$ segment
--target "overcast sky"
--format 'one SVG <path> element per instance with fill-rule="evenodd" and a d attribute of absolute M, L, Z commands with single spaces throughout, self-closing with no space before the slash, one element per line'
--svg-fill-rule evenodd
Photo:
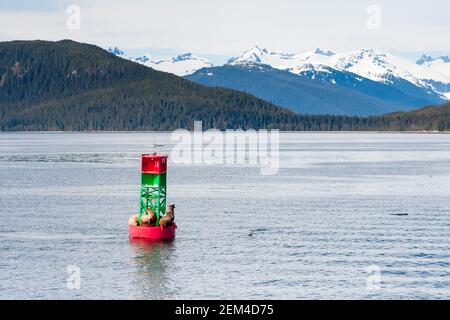
<path fill-rule="evenodd" d="M 450 0 L 372 0 L 315 0 L 311 1 L 277 0 L 130 0 L 0 0 L 0 40 L 29 39 L 57 40 L 66 38 L 96 44 L 102 47 L 118 46 L 131 54 L 149 53 L 155 56 L 169 56 L 189 51 L 197 55 L 208 57 L 218 62 L 226 57 L 236 55 L 256 44 L 275 51 L 302 52 L 318 47 L 335 51 L 347 51 L 367 47 L 375 48 L 412 58 L 424 53 L 433 54 L 450 54 Z M 68 5 L 77 5 L 81 11 L 80 29 L 67 28 Z"/>

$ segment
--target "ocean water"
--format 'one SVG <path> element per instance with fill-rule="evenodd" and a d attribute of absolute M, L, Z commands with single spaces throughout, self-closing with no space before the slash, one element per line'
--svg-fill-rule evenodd
<path fill-rule="evenodd" d="M 0 141 L 0 298 L 27 299 L 234 299 L 450 299 L 450 135 L 440 134 L 330 133 L 281 133 L 280 168 L 276 175 L 264 176 L 255 166 L 195 165 L 176 165 L 169 162 L 168 183 L 168 201 L 176 204 L 177 235 L 174 241 L 166 243 L 129 242 L 127 227 L 127 218 L 137 211 L 139 194 L 139 154 L 155 150 L 170 154 L 173 147 L 169 133 L 1 133 Z"/>

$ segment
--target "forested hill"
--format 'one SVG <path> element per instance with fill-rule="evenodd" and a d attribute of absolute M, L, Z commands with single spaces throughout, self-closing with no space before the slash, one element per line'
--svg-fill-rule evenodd
<path fill-rule="evenodd" d="M 195 119 L 203 121 L 204 128 L 230 129 L 237 128 L 274 128 L 285 130 L 450 130 L 450 105 L 426 108 L 409 112 L 370 117 L 357 117 L 322 115 L 300 115 L 278 107 L 248 94 L 228 89 L 206 87 L 167 73 L 160 72 L 115 56 L 96 46 L 66 40 L 57 42 L 37 41 L 17 41 L 0 43 L 0 131 L 25 130 L 60 130 L 71 131 L 112 130 L 171 130 L 179 128 L 192 128 Z"/>
<path fill-rule="evenodd" d="M 393 113 L 374 118 L 379 122 L 371 124 L 381 130 L 416 131 L 420 130 L 435 131 L 450 131 L 450 103 L 439 106 L 430 106 L 416 110 L 405 112 Z"/>
<path fill-rule="evenodd" d="M 206 87 L 167 73 L 156 71 L 144 66 L 117 57 L 96 46 L 65 40 L 57 42 L 37 41 L 17 41 L 0 43 L 0 129 L 4 131 L 9 130 L 168 130 L 191 127 L 194 120 L 202 120 L 206 128 L 277 128 L 291 130 L 300 129 L 300 119 L 298 115 L 247 94 L 232 90 Z"/>

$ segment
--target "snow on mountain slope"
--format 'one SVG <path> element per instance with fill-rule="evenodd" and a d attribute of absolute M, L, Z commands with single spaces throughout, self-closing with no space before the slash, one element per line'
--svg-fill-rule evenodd
<path fill-rule="evenodd" d="M 230 59 L 229 65 L 244 65 L 248 63 L 256 63 L 267 64 L 274 68 L 284 70 L 288 70 L 294 73 L 304 70 L 305 66 L 327 66 L 342 71 L 348 71 L 362 76 L 375 81 L 384 82 L 389 82 L 389 77 L 392 76 L 405 79 L 415 84 L 421 84 L 420 79 L 434 79 L 440 81 L 446 80 L 438 75 L 433 75 L 425 68 L 413 63 L 383 52 L 371 49 L 363 49 L 353 52 L 337 54 L 319 49 L 309 52 L 297 54 L 270 52 L 266 49 L 255 46 L 238 57 Z"/>
<path fill-rule="evenodd" d="M 433 72 L 439 73 L 445 79 L 449 82 L 450 82 L 450 57 L 446 56 L 442 56 L 435 58 L 433 58 L 430 56 L 423 55 L 420 59 L 416 61 L 416 64 L 421 66 Z"/>
<path fill-rule="evenodd" d="M 190 53 L 186 53 L 171 59 L 167 59 L 163 60 L 155 61 L 149 59 L 141 63 L 143 64 L 157 70 L 172 73 L 181 76 L 189 75 L 202 68 L 208 67 L 212 67 L 212 64 L 208 60 L 194 56 Z M 140 62 L 138 57 L 135 62 Z"/>
<path fill-rule="evenodd" d="M 390 77 L 402 78 L 416 85 L 427 87 L 426 80 L 432 80 L 446 83 L 450 81 L 450 72 L 448 75 L 442 74 L 433 69 L 422 66 L 396 56 L 376 50 L 370 49 L 362 49 L 358 51 L 336 55 L 333 59 L 333 63 L 334 67 L 352 72 L 376 81 L 387 82 L 391 82 Z"/>
<path fill-rule="evenodd" d="M 450 58 L 446 57 L 449 60 L 439 59 L 435 59 L 435 60 L 424 65 L 424 67 L 429 68 L 427 69 L 435 75 L 439 75 L 442 77 L 441 80 L 443 82 L 450 83 Z M 437 80 L 437 76 L 432 78 L 433 80 Z"/>
<path fill-rule="evenodd" d="M 332 64 L 330 63 L 335 55 L 336 54 L 330 51 L 325 51 L 319 48 L 317 48 L 312 51 L 307 52 L 295 55 L 295 60 L 296 62 L 294 66 L 290 68 L 290 71 L 296 73 L 300 70 L 302 70 L 304 65 L 325 66 L 332 67 Z"/>
<path fill-rule="evenodd" d="M 286 70 L 295 65 L 295 54 L 288 54 L 280 52 L 270 52 L 266 49 L 258 46 L 255 46 L 250 49 L 245 51 L 238 57 L 234 57 L 228 60 L 227 65 L 240 65 L 244 66 L 246 65 L 261 64 L 268 65 L 275 69 Z"/>
<path fill-rule="evenodd" d="M 442 78 L 434 77 L 425 81 L 436 90 L 443 93 L 449 101 L 450 99 L 450 59 L 448 56 L 444 56 L 433 58 L 430 56 L 423 55 L 420 59 L 416 61 L 416 64 L 421 66 L 426 69 L 431 73 L 438 75 Z"/>
<path fill-rule="evenodd" d="M 318 73 L 331 73 L 330 68 L 335 70 L 348 72 L 375 81 L 395 86 L 417 86 L 432 95 L 438 95 L 445 100 L 450 99 L 450 58 L 445 56 L 434 58 L 425 55 L 415 63 L 381 51 L 372 49 L 362 49 L 350 52 L 336 54 L 330 51 L 318 48 L 314 50 L 297 54 L 278 51 L 270 51 L 259 46 L 255 46 L 236 57 L 229 59 L 226 65 L 237 66 L 247 66 L 251 67 L 257 64 L 268 65 L 276 69 L 287 71 L 299 75 L 309 74 L 313 77 L 319 76 Z M 147 55 L 135 58 L 129 57 L 118 47 L 108 49 L 108 51 L 119 56 L 161 71 L 169 72 L 181 76 L 190 75 L 200 69 L 214 66 L 206 59 L 197 57 L 188 53 L 169 59 L 158 60 Z M 333 83 L 332 77 L 321 77 Z"/>
<path fill-rule="evenodd" d="M 282 70 L 286 70 L 296 74 L 307 72 L 311 73 L 313 69 L 317 72 L 327 72 L 328 68 L 332 68 L 336 70 L 350 72 L 371 80 L 388 84 L 392 84 L 397 83 L 399 79 L 407 81 L 414 85 L 444 96 L 450 95 L 450 62 L 448 57 L 442 57 L 435 59 L 426 56 L 422 64 L 418 64 L 378 50 L 370 49 L 362 49 L 352 52 L 336 54 L 330 51 L 319 49 L 304 53 L 297 54 L 278 52 L 272 52 L 266 49 L 255 46 L 237 57 L 233 58 L 228 61 L 228 65 L 266 64 L 274 68 Z"/>
<path fill-rule="evenodd" d="M 158 60 L 148 55 L 144 55 L 139 57 L 131 57 L 125 54 L 123 51 L 116 47 L 114 48 L 110 47 L 108 51 L 122 58 L 133 61 L 154 69 L 157 70 L 175 74 L 179 76 L 185 76 L 193 73 L 198 70 L 202 68 L 208 67 L 212 67 L 212 65 L 207 59 L 201 58 L 195 56 L 190 53 L 186 53 L 173 58 L 169 59 Z"/>
<path fill-rule="evenodd" d="M 263 64 L 271 66 L 273 68 L 281 70 L 287 70 L 297 74 L 296 69 L 303 69 L 304 65 L 324 65 L 329 66 L 330 57 L 331 57 L 335 54 L 330 51 L 324 51 L 318 48 L 309 52 L 298 54 L 279 52 L 275 51 L 271 52 L 266 49 L 256 46 L 244 52 L 239 56 L 230 59 L 227 64 L 232 65 Z"/>

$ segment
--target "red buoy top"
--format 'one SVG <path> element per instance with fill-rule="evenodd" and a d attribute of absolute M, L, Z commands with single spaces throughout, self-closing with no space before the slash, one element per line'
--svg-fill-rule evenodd
<path fill-rule="evenodd" d="M 157 174 L 163 173 L 167 171 L 167 161 L 168 157 L 167 155 L 149 154 L 142 154 L 141 157 L 141 163 L 142 173 L 146 173 Z"/>

